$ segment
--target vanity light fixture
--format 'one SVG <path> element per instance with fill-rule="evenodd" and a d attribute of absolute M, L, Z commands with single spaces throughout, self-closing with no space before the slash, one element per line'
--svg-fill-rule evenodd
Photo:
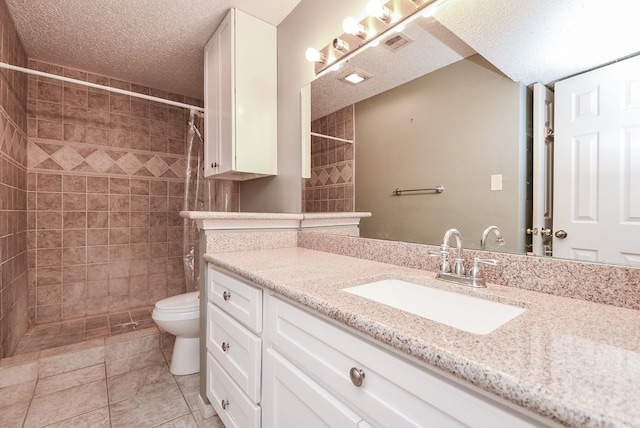
<path fill-rule="evenodd" d="M 390 9 L 385 6 L 383 0 L 369 0 L 367 7 L 367 13 L 371 16 L 380 20 L 388 24 L 392 21 L 392 14 Z"/>
<path fill-rule="evenodd" d="M 358 23 L 353 17 L 347 17 L 343 22 L 343 31 L 347 34 L 355 35 L 362 39 L 366 39 L 368 35 L 368 32 L 366 27 L 360 23 Z"/>
<path fill-rule="evenodd" d="M 334 38 L 333 42 L 332 44 L 334 49 L 341 52 L 345 52 L 349 51 L 349 44 L 339 38 Z"/>
<path fill-rule="evenodd" d="M 335 38 L 327 45 L 319 51 L 313 48 L 307 49 L 306 58 L 314 64 L 315 72 L 317 76 L 325 70 L 335 69 L 335 66 L 359 51 L 378 45 L 383 37 L 387 37 L 393 31 L 401 32 L 406 24 L 423 16 L 431 16 L 435 11 L 435 2 L 441 3 L 447 0 L 368 0 L 366 9 L 369 16 L 364 17 L 360 22 L 350 17 L 343 21 L 343 34 Z"/>
<path fill-rule="evenodd" d="M 311 48 L 311 47 L 306 50 L 305 55 L 307 60 L 311 62 L 320 63 L 324 64 L 326 61 L 326 56 L 314 48 Z"/>

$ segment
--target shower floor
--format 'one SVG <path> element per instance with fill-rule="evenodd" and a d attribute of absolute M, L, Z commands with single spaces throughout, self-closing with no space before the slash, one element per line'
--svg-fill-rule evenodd
<path fill-rule="evenodd" d="M 95 339 L 117 335 L 155 326 L 154 322 L 151 318 L 151 309 L 144 308 L 135 310 L 60 322 L 36 325 L 30 327 L 17 347 L 13 355 L 15 356 Z"/>

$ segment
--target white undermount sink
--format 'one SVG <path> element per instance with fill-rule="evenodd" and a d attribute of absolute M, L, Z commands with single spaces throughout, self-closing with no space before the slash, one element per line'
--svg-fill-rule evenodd
<path fill-rule="evenodd" d="M 492 301 L 437 289 L 396 279 L 387 279 L 343 289 L 344 291 L 444 324 L 475 334 L 487 334 L 520 315 L 526 309 Z"/>

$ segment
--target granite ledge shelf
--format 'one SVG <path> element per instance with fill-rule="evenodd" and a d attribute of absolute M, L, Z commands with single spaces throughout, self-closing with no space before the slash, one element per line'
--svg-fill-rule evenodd
<path fill-rule="evenodd" d="M 205 230 L 245 230 L 268 229 L 281 229 L 298 230 L 328 227 L 358 227 L 361 218 L 370 217 L 372 213 L 366 212 L 343 212 L 321 213 L 264 213 L 232 212 L 180 211 L 180 217 L 194 220 L 199 228 Z"/>

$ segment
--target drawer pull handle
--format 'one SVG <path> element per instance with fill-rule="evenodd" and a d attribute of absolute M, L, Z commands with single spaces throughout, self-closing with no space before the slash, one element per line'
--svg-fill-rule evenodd
<path fill-rule="evenodd" d="M 230 292 L 224 291 L 223 294 L 223 299 L 226 301 L 230 300 L 231 296 L 231 293 Z"/>
<path fill-rule="evenodd" d="M 226 352 L 229 348 L 230 346 L 231 345 L 225 342 L 223 342 L 221 346 L 223 352 Z"/>
<path fill-rule="evenodd" d="M 227 410 L 227 409 L 229 405 L 229 402 L 230 401 L 222 399 L 224 400 L 221 400 L 221 405 L 223 409 L 223 410 Z"/>
<path fill-rule="evenodd" d="M 359 387 L 361 386 L 365 377 L 365 375 L 364 371 L 353 366 L 350 370 L 349 375 L 350 373 L 350 378 L 354 386 Z"/>

